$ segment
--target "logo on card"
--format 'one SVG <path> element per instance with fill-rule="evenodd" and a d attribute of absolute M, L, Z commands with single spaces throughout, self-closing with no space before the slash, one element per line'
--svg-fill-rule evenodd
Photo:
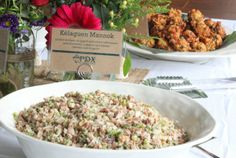
<path fill-rule="evenodd" d="M 73 59 L 76 64 L 80 64 L 79 65 L 77 69 L 77 72 L 78 74 L 82 72 L 92 73 L 93 71 L 93 69 L 92 64 L 93 66 L 96 62 L 96 57 L 92 56 L 84 56 L 76 54 L 73 58 Z"/>
<path fill-rule="evenodd" d="M 96 63 L 96 57 L 92 56 L 85 56 L 79 55 L 75 55 L 73 58 L 74 62 L 77 64 L 86 63 L 91 65 Z"/>

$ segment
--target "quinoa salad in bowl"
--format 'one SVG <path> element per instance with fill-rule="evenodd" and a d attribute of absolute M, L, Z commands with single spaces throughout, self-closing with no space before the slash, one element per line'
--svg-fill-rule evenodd
<path fill-rule="evenodd" d="M 214 136 L 215 122 L 214 118 L 197 102 L 183 95 L 173 92 L 143 85 L 106 81 L 80 80 L 82 81 L 68 81 L 26 88 L 12 93 L 4 97 L 0 101 L 0 125 L 18 139 L 19 145 L 27 158 L 91 158 L 122 158 L 126 157 L 133 158 L 171 158 L 182 157 L 193 146 L 209 139 Z"/>
<path fill-rule="evenodd" d="M 20 112 L 19 114 L 15 114 L 16 124 L 16 128 L 20 131 L 28 135 L 42 140 L 65 145 L 85 148 L 108 149 L 152 149 L 166 147 L 185 143 L 187 140 L 187 135 L 184 129 L 177 127 L 174 121 L 162 116 L 153 106 L 137 101 L 132 95 L 120 95 L 107 93 L 97 90 L 98 91 L 83 94 L 76 92 L 70 92 L 60 97 L 53 97 L 45 98 L 45 100 Z"/>

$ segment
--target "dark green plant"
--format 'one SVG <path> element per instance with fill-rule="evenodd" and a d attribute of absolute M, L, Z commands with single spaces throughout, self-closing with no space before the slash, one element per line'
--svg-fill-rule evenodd
<path fill-rule="evenodd" d="M 28 0 L 0 0 L 0 18 L 5 18 L 4 16 L 9 16 L 9 20 L 18 20 L 14 26 L 8 26 L 11 30 L 9 45 L 9 55 L 15 52 L 16 45 L 17 41 L 21 43 L 28 41 L 31 34 L 22 34 L 21 31 L 31 30 L 31 26 L 43 26 L 46 19 L 56 12 L 56 8 L 64 4 L 68 4 L 69 5 L 76 2 L 80 2 L 88 6 L 92 7 L 94 12 L 102 21 L 103 29 L 108 30 L 116 30 L 124 32 L 124 40 L 127 40 L 132 37 L 127 35 L 125 29 L 128 26 L 132 25 L 137 27 L 139 24 L 139 18 L 145 16 L 150 13 L 164 13 L 168 12 L 168 8 L 170 4 L 171 0 L 50 0 L 49 4 L 42 7 L 32 5 L 32 1 Z M 126 53 L 123 67 L 125 76 L 128 73 L 131 67 L 131 58 L 129 54 L 130 53 Z M 67 75 L 64 79 L 67 80 L 74 79 L 76 75 L 72 73 Z M 5 25 L 12 24 L 7 21 L 3 23 L 0 19 L 0 28 L 6 28 Z M 6 72 L 0 79 L 0 83 L 5 83 L 5 79 L 8 75 Z M 45 15 L 45 9 L 47 13 Z"/>
<path fill-rule="evenodd" d="M 164 13 L 168 12 L 168 8 L 171 2 L 171 0 L 81 0 L 82 3 L 93 8 L 95 14 L 101 19 L 102 19 L 103 29 L 120 30 L 124 29 L 127 25 L 132 25 L 136 26 L 140 23 L 139 22 L 138 18 L 146 15 L 150 13 Z M 80 0 L 55 0 L 55 3 L 51 3 L 58 6 L 59 6 L 63 4 L 71 4 L 77 1 L 77 2 Z"/>
<path fill-rule="evenodd" d="M 139 17 L 145 16 L 150 13 L 161 13 L 166 12 L 168 11 L 168 7 L 170 3 L 170 0 L 83 0 L 83 3 L 87 5 L 92 6 L 96 15 L 100 18 L 102 19 L 103 27 L 104 29 L 121 30 L 125 28 L 128 25 L 138 26 L 139 22 Z"/>
<path fill-rule="evenodd" d="M 8 52 L 8 56 L 19 53 L 27 53 L 31 52 L 33 48 L 27 48 L 31 46 L 31 41 L 34 48 L 34 37 L 33 33 L 31 29 L 32 26 L 42 26 L 45 20 L 44 10 L 43 7 L 36 7 L 31 4 L 29 0 L 0 0 L 0 29 L 8 29 L 10 33 L 9 36 Z M 5 95 L 17 89 L 23 87 L 16 87 L 17 83 L 23 83 L 24 81 L 23 73 L 31 68 L 33 64 L 29 64 L 29 62 L 18 61 L 10 62 L 8 61 L 7 65 L 7 69 L 5 73 L 0 74 L 0 81 L 1 87 L 0 91 Z"/>

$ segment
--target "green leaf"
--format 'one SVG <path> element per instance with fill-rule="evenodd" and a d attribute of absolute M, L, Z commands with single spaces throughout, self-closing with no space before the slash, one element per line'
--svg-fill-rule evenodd
<path fill-rule="evenodd" d="M 113 12 L 118 12 L 119 7 L 117 7 L 119 6 L 114 3 L 116 2 L 109 2 L 109 9 L 115 11 Z"/>
<path fill-rule="evenodd" d="M 100 5 L 96 4 L 92 4 L 94 14 L 99 18 L 101 19 L 102 17 L 101 8 L 100 10 Z"/>
<path fill-rule="evenodd" d="M 223 47 L 225 47 L 235 42 L 236 42 L 236 31 L 234 31 L 234 32 L 226 37 L 223 43 Z"/>
<path fill-rule="evenodd" d="M 136 47 L 142 48 L 141 47 L 143 46 L 141 44 L 134 42 L 130 40 L 126 42 L 128 42 L 128 43 Z"/>
<path fill-rule="evenodd" d="M 76 79 L 75 75 L 76 77 L 76 73 L 74 72 L 66 72 L 63 78 L 63 81 L 75 80 Z"/>
<path fill-rule="evenodd" d="M 0 75 L 0 84 L 3 83 L 9 82 L 8 81 L 8 77 L 5 75 Z"/>
<path fill-rule="evenodd" d="M 94 0 L 81 0 L 82 3 L 87 6 L 92 6 L 92 5 L 94 2 Z"/>
<path fill-rule="evenodd" d="M 123 66 L 123 75 L 126 76 L 129 72 L 131 68 L 132 64 L 130 53 L 127 53 L 126 58 L 125 56 L 125 60 Z"/>
<path fill-rule="evenodd" d="M 109 14 L 109 12 L 108 7 L 107 9 L 105 5 L 101 5 L 101 15 L 103 27 L 103 29 L 105 25 L 108 24 Z"/>
<path fill-rule="evenodd" d="M 0 99 L 3 95 L 4 96 L 16 90 L 16 88 L 14 84 L 13 85 L 11 81 L 10 83 L 9 76 L 8 74 L 3 74 L 1 75 L 0 76 Z"/>

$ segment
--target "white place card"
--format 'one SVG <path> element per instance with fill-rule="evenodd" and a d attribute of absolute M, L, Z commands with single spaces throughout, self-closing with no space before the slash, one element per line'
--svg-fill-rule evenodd
<path fill-rule="evenodd" d="M 97 31 L 93 30 L 73 29 L 65 29 L 53 28 L 52 35 L 50 67 L 52 70 L 63 71 L 93 72 L 107 74 L 119 74 L 121 66 L 121 56 L 123 44 L 123 36 L 122 32 L 114 31 Z"/>

